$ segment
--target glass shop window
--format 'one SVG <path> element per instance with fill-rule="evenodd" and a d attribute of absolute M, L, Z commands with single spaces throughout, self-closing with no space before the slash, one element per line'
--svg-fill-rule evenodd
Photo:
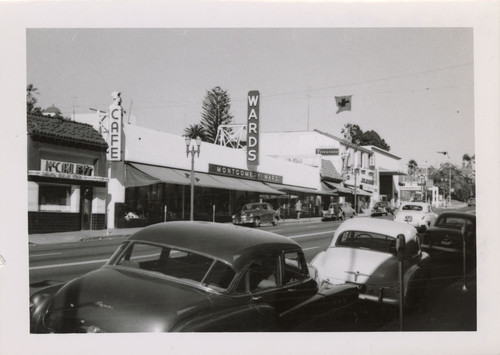
<path fill-rule="evenodd" d="M 48 211 L 69 212 L 71 207 L 71 185 L 39 185 L 39 201 L 40 211 Z"/>

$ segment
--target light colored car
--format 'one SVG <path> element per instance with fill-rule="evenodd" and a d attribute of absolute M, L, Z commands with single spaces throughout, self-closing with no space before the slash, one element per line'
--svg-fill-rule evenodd
<path fill-rule="evenodd" d="M 360 218 L 344 221 L 335 232 L 332 242 L 326 251 L 319 252 L 310 263 L 318 283 L 327 282 L 335 285 L 348 283 L 357 285 L 360 290 L 360 299 L 394 305 L 399 305 L 399 261 L 396 246 L 398 237 L 404 240 L 404 248 L 401 253 L 403 262 L 404 282 L 404 305 L 410 307 L 417 305 L 420 301 L 425 290 L 425 285 L 430 273 L 428 265 L 430 259 L 428 253 L 422 252 L 416 229 L 407 224 L 383 219 Z"/>
<path fill-rule="evenodd" d="M 395 221 L 408 223 L 416 228 L 418 232 L 424 232 L 434 224 L 438 216 L 437 214 L 433 212 L 432 206 L 428 203 L 420 202 L 404 202 L 399 208 L 396 213 L 394 219 Z"/>
<path fill-rule="evenodd" d="M 330 203 L 328 210 L 322 211 L 322 221 L 331 220 L 337 220 L 335 219 L 343 220 L 347 218 L 352 218 L 356 214 L 355 211 L 348 202 L 343 202 L 339 203 Z"/>

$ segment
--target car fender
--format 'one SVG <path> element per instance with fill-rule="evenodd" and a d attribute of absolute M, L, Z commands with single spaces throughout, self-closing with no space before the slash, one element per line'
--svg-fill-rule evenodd
<path fill-rule="evenodd" d="M 30 332 L 35 333 L 41 331 L 43 317 L 53 297 L 66 283 L 65 282 L 59 283 L 49 286 L 43 288 L 34 293 L 30 297 Z"/>
<path fill-rule="evenodd" d="M 277 325 L 277 316 L 275 308 L 265 302 L 256 306 L 246 305 L 224 310 L 218 312 L 195 316 L 182 324 L 173 328 L 172 331 L 177 332 L 249 332 L 266 331 L 274 329 Z"/>

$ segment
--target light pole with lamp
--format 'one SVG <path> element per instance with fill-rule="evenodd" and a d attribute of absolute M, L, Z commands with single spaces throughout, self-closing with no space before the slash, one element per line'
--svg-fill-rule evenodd
<path fill-rule="evenodd" d="M 194 146 L 195 145 L 191 146 L 191 138 L 187 136 L 185 138 L 186 150 L 186 154 L 188 158 L 191 153 L 191 183 L 190 206 L 190 221 L 194 221 L 194 180 L 195 182 L 194 175 L 194 159 L 196 153 L 199 158 L 200 151 L 201 139 L 200 137 L 196 137 L 196 143 L 197 147 L 195 150 Z"/>

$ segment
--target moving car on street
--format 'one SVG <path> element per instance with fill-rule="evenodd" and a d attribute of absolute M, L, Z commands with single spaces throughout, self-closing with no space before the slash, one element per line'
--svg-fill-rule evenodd
<path fill-rule="evenodd" d="M 474 214 L 459 212 L 444 212 L 438 216 L 435 224 L 427 230 L 423 237 L 422 243 L 422 247 L 432 256 L 433 260 L 454 261 L 459 261 L 458 265 L 462 264 L 464 241 L 467 261 L 468 266 L 475 267 L 476 263 L 476 217 Z"/>
<path fill-rule="evenodd" d="M 371 214 L 371 216 L 379 216 L 383 215 L 387 216 L 389 214 L 393 215 L 393 210 L 391 206 L 389 201 L 380 201 L 376 203 L 372 209 Z"/>
<path fill-rule="evenodd" d="M 359 292 L 354 285 L 334 286 L 328 283 L 318 284 L 310 276 L 303 252 L 297 243 L 288 238 L 271 233 L 224 224 L 180 221 L 162 223 L 143 228 L 122 243 L 104 266 L 64 284 L 53 285 L 35 292 L 30 299 L 30 328 L 32 333 L 64 333 L 205 331 L 214 332 L 262 331 L 288 329 L 296 324 L 301 325 L 327 313 L 340 311 L 356 303 Z"/>
<path fill-rule="evenodd" d="M 334 284 L 353 284 L 358 286 L 360 290 L 360 299 L 393 305 L 399 305 L 399 297 L 400 287 L 398 275 L 399 269 L 399 262 L 396 247 L 398 238 L 404 239 L 403 262 L 404 284 L 404 306 L 411 307 L 417 305 L 421 300 L 429 274 L 430 270 L 426 267 L 429 261 L 429 255 L 421 250 L 416 230 L 409 224 L 382 219 L 362 218 L 344 221 L 335 232 L 333 239 L 327 250 L 316 255 L 311 264 L 315 270 L 318 283 L 325 281 Z"/>
<path fill-rule="evenodd" d="M 353 218 L 355 214 L 355 211 L 348 202 L 343 202 L 339 203 L 330 203 L 328 210 L 322 211 L 322 221 L 333 220 L 344 220 L 347 218 Z"/>
<path fill-rule="evenodd" d="M 263 223 L 270 223 L 276 226 L 280 217 L 278 211 L 274 210 L 272 206 L 268 203 L 248 203 L 243 206 L 242 211 L 232 216 L 232 220 L 233 224 L 238 225 L 251 225 L 255 227 L 259 227 Z"/>
<path fill-rule="evenodd" d="M 419 233 L 423 233 L 430 227 L 434 224 L 438 215 L 434 213 L 432 207 L 429 203 L 421 202 L 404 202 L 399 208 L 396 213 L 394 219 L 395 221 L 408 223 L 416 228 Z"/>

